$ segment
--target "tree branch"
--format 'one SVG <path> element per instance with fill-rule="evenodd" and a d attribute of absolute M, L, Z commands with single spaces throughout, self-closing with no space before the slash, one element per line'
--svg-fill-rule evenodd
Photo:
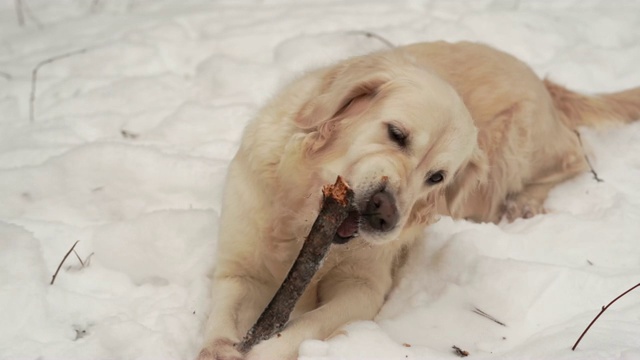
<path fill-rule="evenodd" d="M 607 305 L 602 307 L 600 312 L 597 315 L 591 322 L 583 332 L 575 343 L 571 349 L 572 351 L 576 351 L 575 350 L 582 339 L 591 327 L 602 314 L 614 303 L 619 299 L 636 288 L 640 287 L 640 283 L 639 283 L 627 290 L 623 293 L 621 294 L 613 300 Z"/>
<path fill-rule="evenodd" d="M 77 240 L 65 255 L 58 266 L 58 267 L 53 275 L 51 280 L 50 285 L 53 285 L 58 274 L 63 264 L 69 255 L 73 252 L 75 247 L 79 241 L 80 240 Z"/>
<path fill-rule="evenodd" d="M 32 123 L 35 121 L 35 108 L 36 94 L 36 90 L 38 71 L 45 65 L 49 64 L 58 60 L 63 59 L 75 55 L 87 52 L 88 48 L 81 49 L 58 55 L 44 60 L 38 63 L 32 71 L 32 76 L 30 97 L 29 108 L 29 118 Z"/>
<path fill-rule="evenodd" d="M 284 328 L 297 301 L 319 268 L 331 245 L 338 228 L 347 217 L 352 205 L 354 195 L 352 190 L 339 176 L 334 185 L 327 185 L 322 188 L 324 198 L 320 212 L 313 226 L 285 280 L 276 293 L 253 327 L 249 330 L 241 342 L 235 346 L 242 353 L 247 353 L 256 343 L 269 338 Z"/>
<path fill-rule="evenodd" d="M 573 131 L 576 135 L 578 139 L 580 145 L 583 151 L 583 155 L 589 167 L 592 174 L 593 174 L 594 178 L 597 182 L 604 182 L 604 180 L 600 178 L 594 169 L 585 151 L 584 152 L 584 147 L 582 142 L 580 133 L 576 130 Z"/>
<path fill-rule="evenodd" d="M 357 31 L 352 31 L 349 33 L 363 35 L 369 38 L 372 38 L 377 40 L 384 44 L 388 47 L 390 48 L 394 48 L 396 46 L 395 45 L 385 38 L 375 33 L 367 31 L 361 31 L 355 30 Z"/>

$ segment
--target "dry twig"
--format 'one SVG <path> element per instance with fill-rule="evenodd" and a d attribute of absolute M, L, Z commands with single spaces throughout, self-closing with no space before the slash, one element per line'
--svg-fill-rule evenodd
<path fill-rule="evenodd" d="M 580 133 L 576 130 L 573 131 L 576 135 L 578 139 L 580 145 L 583 151 L 583 155 L 589 167 L 592 174 L 593 174 L 594 178 L 597 182 L 604 182 L 604 180 L 600 178 L 594 169 L 585 151 L 584 152 L 584 147 L 582 142 Z"/>
<path fill-rule="evenodd" d="M 58 274 L 63 264 L 69 255 L 73 252 L 75 247 L 79 241 L 78 239 L 73 245 L 65 255 L 58 266 L 58 267 L 53 275 L 51 280 L 50 285 L 53 285 Z"/>
<path fill-rule="evenodd" d="M 394 48 L 396 46 L 395 45 L 385 38 L 375 33 L 367 31 L 352 31 L 349 33 L 363 35 L 369 38 L 372 38 L 377 40 L 381 42 L 390 48 Z"/>
<path fill-rule="evenodd" d="M 29 108 L 29 118 L 32 123 L 35 121 L 35 112 L 36 90 L 38 72 L 43 66 L 62 59 L 87 52 L 90 49 L 86 48 L 81 49 L 58 55 L 44 60 L 38 63 L 32 71 L 32 76 L 30 97 Z"/>
<path fill-rule="evenodd" d="M 600 312 L 597 315 L 590 323 L 580 336 L 571 349 L 572 351 L 576 351 L 575 350 L 582 339 L 591 327 L 600 316 L 614 303 L 619 299 L 636 288 L 640 287 L 640 283 L 638 283 L 618 296 L 605 306 L 602 307 Z"/>
<path fill-rule="evenodd" d="M 89 266 L 91 257 L 95 254 L 93 252 L 88 255 L 83 262 L 79 255 L 75 250 L 73 252 L 76 256 L 81 265 L 81 269 L 82 268 Z"/>
<path fill-rule="evenodd" d="M 72 265 L 68 266 L 65 270 L 75 270 L 73 271 L 79 270 L 77 271 L 84 269 L 84 268 L 89 266 L 91 258 L 94 254 L 94 252 L 90 253 L 83 261 L 82 259 L 76 251 L 74 250 L 73 252 L 80 264 L 80 266 L 79 267 Z"/>
<path fill-rule="evenodd" d="M 452 348 L 453 349 L 455 354 L 460 357 L 467 357 L 469 354 L 469 352 L 465 350 L 463 350 L 457 346 L 453 345 Z"/>
<path fill-rule="evenodd" d="M 73 250 L 73 252 L 76 256 L 81 265 L 81 267 L 84 267 L 85 265 L 83 261 L 75 250 Z"/>
<path fill-rule="evenodd" d="M 124 129 L 121 129 L 121 134 L 123 138 L 128 139 L 136 139 L 140 136 L 137 134 Z"/>
<path fill-rule="evenodd" d="M 474 308 L 473 312 L 490 320 L 502 326 L 505 326 L 506 328 L 506 324 L 498 320 L 492 316 L 477 308 Z"/>
<path fill-rule="evenodd" d="M 236 347 L 242 353 L 247 353 L 256 343 L 269 338 L 284 328 L 297 301 L 319 268 L 330 247 L 339 226 L 347 218 L 354 196 L 353 192 L 340 176 L 334 185 L 327 185 L 322 188 L 324 198 L 321 209 L 313 226 L 285 280 L 276 293 L 253 327 L 249 330 L 243 339 Z"/>

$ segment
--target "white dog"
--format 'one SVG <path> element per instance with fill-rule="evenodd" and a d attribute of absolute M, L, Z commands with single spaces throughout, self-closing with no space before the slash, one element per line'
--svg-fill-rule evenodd
<path fill-rule="evenodd" d="M 342 175 L 355 191 L 358 211 L 351 214 L 338 230 L 341 244 L 333 244 L 325 262 L 297 304 L 289 322 L 280 335 L 259 344 L 245 356 L 249 359 L 296 359 L 299 344 L 306 339 L 324 339 L 349 321 L 374 319 L 393 286 L 396 273 L 426 225 L 436 221 L 438 213 L 478 221 L 498 221 L 504 214 L 510 219 L 543 213 L 542 204 L 552 186 L 587 169 L 583 152 L 574 130 L 578 125 L 594 125 L 607 121 L 626 122 L 640 118 L 640 88 L 600 97 L 583 96 L 537 77 L 525 64 L 504 53 L 475 43 L 421 43 L 352 59 L 310 73 L 288 86 L 258 114 L 257 118 L 247 127 L 240 148 L 229 169 L 213 288 L 213 307 L 206 329 L 206 343 L 198 359 L 245 359 L 234 347 L 258 317 L 284 279 L 318 213 L 322 187 Z"/>

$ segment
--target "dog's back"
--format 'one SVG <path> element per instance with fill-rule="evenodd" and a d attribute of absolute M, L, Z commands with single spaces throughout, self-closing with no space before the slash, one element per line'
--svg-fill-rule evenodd
<path fill-rule="evenodd" d="M 492 179 L 477 186 L 460 187 L 451 192 L 468 192 L 463 196 L 451 194 L 466 201 L 456 201 L 449 209 L 450 215 L 481 221 L 499 221 L 505 213 L 510 220 L 520 217 L 528 217 L 544 212 L 543 203 L 551 187 L 587 169 L 581 144 L 575 132 L 578 126 L 600 127 L 606 124 L 631 122 L 640 118 L 640 88 L 609 94 L 591 96 L 576 93 L 548 80 L 542 80 L 523 62 L 508 54 L 485 45 L 467 42 L 452 43 L 437 42 L 409 45 L 400 49 L 450 83 L 463 99 L 479 131 L 478 142 L 487 159 L 486 165 L 467 169 L 468 174 L 460 174 L 461 178 L 488 177 Z"/>

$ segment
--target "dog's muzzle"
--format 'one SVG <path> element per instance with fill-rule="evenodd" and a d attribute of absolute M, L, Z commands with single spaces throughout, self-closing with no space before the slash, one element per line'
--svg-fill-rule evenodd
<path fill-rule="evenodd" d="M 399 217 L 397 208 L 394 196 L 385 189 L 377 191 L 360 207 L 361 211 L 355 209 L 349 212 L 348 216 L 339 227 L 333 241 L 334 243 L 343 244 L 347 242 L 359 234 L 361 227 L 364 231 L 375 232 L 387 232 L 393 229 L 397 224 Z"/>
<path fill-rule="evenodd" d="M 374 193 L 367 202 L 364 212 L 362 215 L 368 225 L 372 230 L 380 232 L 386 232 L 392 230 L 396 225 L 398 221 L 398 210 L 393 195 L 389 192 L 385 190 Z"/>

